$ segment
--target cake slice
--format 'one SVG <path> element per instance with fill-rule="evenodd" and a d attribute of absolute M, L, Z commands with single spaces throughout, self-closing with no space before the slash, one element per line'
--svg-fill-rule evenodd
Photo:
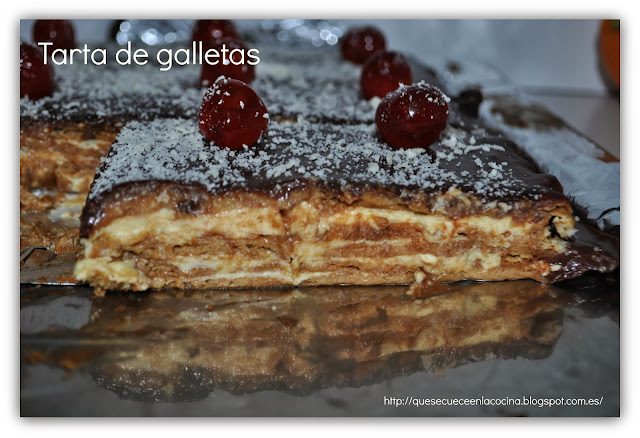
<path fill-rule="evenodd" d="M 577 257 L 570 240 L 575 231 L 572 209 L 555 177 L 537 173 L 532 164 L 518 154 L 514 144 L 479 127 L 470 129 L 450 124 L 438 142 L 428 148 L 395 150 L 380 139 L 374 125 L 341 125 L 297 122 L 272 123 L 259 145 L 234 151 L 214 145 L 201 134 L 195 120 L 159 119 L 149 122 L 129 122 L 121 132 L 95 177 L 81 219 L 82 254 L 73 272 L 79 280 L 88 281 L 100 294 L 108 289 L 211 288 L 350 284 L 363 285 L 409 283 L 415 279 L 436 281 L 530 279 L 551 282 L 593 269 L 611 270 L 616 262 L 597 254 Z"/>

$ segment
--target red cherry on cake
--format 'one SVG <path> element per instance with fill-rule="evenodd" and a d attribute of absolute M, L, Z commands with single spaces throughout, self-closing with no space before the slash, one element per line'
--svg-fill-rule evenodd
<path fill-rule="evenodd" d="M 255 78 L 255 66 L 248 64 L 246 56 L 248 52 L 248 48 L 235 38 L 223 38 L 210 48 L 217 50 L 220 54 L 217 65 L 211 65 L 207 62 L 203 63 L 201 74 L 201 84 L 206 87 L 214 83 L 217 78 L 221 76 L 242 81 L 249 84 Z M 223 47 L 227 49 L 225 61 L 223 63 L 222 53 Z"/>
<path fill-rule="evenodd" d="M 233 22 L 229 20 L 197 20 L 194 26 L 192 37 L 192 41 L 202 41 L 204 50 L 210 48 L 219 40 L 226 37 L 237 38 L 237 33 Z"/>
<path fill-rule="evenodd" d="M 341 49 L 343 58 L 356 64 L 362 64 L 367 60 L 369 56 L 378 51 L 385 50 L 386 46 L 385 40 L 383 34 L 374 27 L 368 26 L 367 27 L 353 28 L 346 32 L 341 39 Z"/>
<path fill-rule="evenodd" d="M 404 86 L 386 96 L 380 103 L 376 112 L 376 124 L 381 135 L 388 144 L 395 148 L 424 148 L 437 141 L 447 125 L 449 113 L 448 99 L 439 89 L 424 82 L 408 86 Z"/>
<path fill-rule="evenodd" d="M 20 45 L 20 98 L 27 96 L 32 100 L 36 100 L 51 94 L 54 84 L 54 74 L 52 66 L 44 63 L 44 57 L 41 49 L 24 43 Z"/>
<path fill-rule="evenodd" d="M 241 81 L 219 77 L 205 93 L 199 115 L 199 125 L 201 132 L 218 146 L 233 149 L 240 149 L 243 145 L 251 146 L 258 142 L 267 128 L 269 117 L 266 107 L 254 90 Z"/>
<path fill-rule="evenodd" d="M 395 91 L 402 84 L 412 84 L 412 75 L 410 66 L 405 56 L 399 52 L 393 51 L 380 51 L 370 56 L 364 65 L 361 74 L 361 88 L 366 99 L 370 99 L 375 96 L 382 98 L 386 96 L 389 92 Z"/>
<path fill-rule="evenodd" d="M 56 49 L 71 49 L 76 47 L 74 30 L 70 21 L 66 20 L 36 20 L 33 27 L 33 36 L 35 42 L 51 42 L 54 44 L 49 48 L 48 53 Z"/>

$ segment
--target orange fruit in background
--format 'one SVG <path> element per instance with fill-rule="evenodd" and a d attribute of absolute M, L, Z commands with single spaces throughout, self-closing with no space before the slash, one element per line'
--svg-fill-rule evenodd
<path fill-rule="evenodd" d="M 602 20 L 600 26 L 598 37 L 598 55 L 600 71 L 604 81 L 611 92 L 618 94 L 620 89 L 620 20 Z"/>

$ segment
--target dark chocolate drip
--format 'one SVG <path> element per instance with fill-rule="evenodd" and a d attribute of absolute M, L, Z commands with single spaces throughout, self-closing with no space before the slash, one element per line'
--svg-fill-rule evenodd
<path fill-rule="evenodd" d="M 471 88 L 462 91 L 458 96 L 454 98 L 455 102 L 459 105 L 460 111 L 467 116 L 477 118 L 478 116 L 479 107 L 483 99 L 483 96 L 481 90 L 477 88 Z"/>
<path fill-rule="evenodd" d="M 617 268 L 619 263 L 617 258 L 600 248 L 578 242 L 571 242 L 568 250 L 564 253 L 555 256 L 549 260 L 550 263 L 561 266 L 559 270 L 550 272 L 545 278 L 545 281 L 552 283 L 575 278 L 589 271 L 596 271 L 602 273 L 610 272 Z"/>

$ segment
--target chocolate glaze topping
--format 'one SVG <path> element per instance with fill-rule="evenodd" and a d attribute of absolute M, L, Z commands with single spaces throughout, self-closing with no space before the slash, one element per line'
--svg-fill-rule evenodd
<path fill-rule="evenodd" d="M 253 147 L 235 151 L 218 147 L 202 136 L 195 121 L 180 119 L 158 119 L 151 122 L 130 122 L 121 132 L 96 175 L 83 213 L 81 235 L 85 238 L 100 219 L 102 207 L 112 191 L 123 193 L 132 190 L 139 191 L 144 184 L 162 181 L 201 187 L 212 195 L 235 190 L 259 191 L 273 197 L 285 197 L 289 188 L 313 184 L 338 193 L 348 192 L 358 197 L 365 191 L 384 191 L 407 200 L 418 197 L 430 207 L 437 201 L 434 196 L 455 188 L 471 194 L 488 203 L 494 201 L 512 204 L 521 200 L 528 200 L 539 206 L 566 201 L 555 177 L 537 173 L 530 162 L 518 155 L 514 144 L 504 138 L 493 136 L 479 127 L 470 131 L 450 126 L 437 143 L 425 148 L 396 151 L 379 138 L 375 124 L 343 126 L 297 122 L 271 123 L 261 142 Z"/>

